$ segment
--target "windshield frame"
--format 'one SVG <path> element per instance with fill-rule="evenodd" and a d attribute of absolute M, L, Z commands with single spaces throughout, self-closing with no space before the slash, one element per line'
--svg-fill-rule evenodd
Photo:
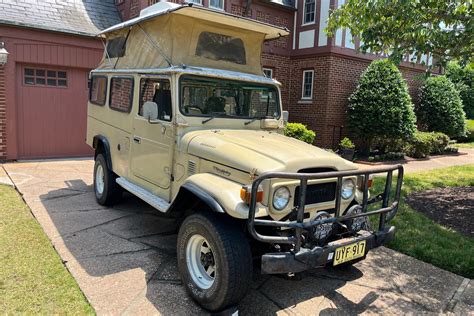
<path fill-rule="evenodd" d="M 262 83 L 258 82 L 241 80 L 224 78 L 214 77 L 210 76 L 189 74 L 184 74 L 179 77 L 178 84 L 178 107 L 179 113 L 187 117 L 206 118 L 224 119 L 243 120 L 258 119 L 256 120 L 264 119 L 259 116 L 239 116 L 228 114 L 223 115 L 215 113 L 215 115 L 209 114 L 195 114 L 185 113 L 182 106 L 183 96 L 182 81 L 188 79 L 192 78 L 208 80 L 215 81 L 225 81 L 238 84 L 245 85 L 253 85 L 257 88 L 267 88 L 274 89 L 275 93 L 275 100 L 277 105 L 278 113 L 278 117 L 268 116 L 272 118 L 270 119 L 280 120 L 282 116 L 282 107 L 280 101 L 280 92 L 279 87 L 275 84 Z"/>

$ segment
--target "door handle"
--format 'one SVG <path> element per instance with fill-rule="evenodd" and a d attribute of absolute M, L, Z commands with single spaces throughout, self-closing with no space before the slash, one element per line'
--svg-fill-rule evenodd
<path fill-rule="evenodd" d="M 134 142 L 140 144 L 141 142 L 141 138 L 136 136 L 134 136 L 133 139 Z"/>

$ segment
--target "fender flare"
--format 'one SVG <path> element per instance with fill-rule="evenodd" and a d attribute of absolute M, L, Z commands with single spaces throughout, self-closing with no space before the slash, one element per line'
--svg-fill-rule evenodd
<path fill-rule="evenodd" d="M 182 197 L 186 194 L 186 191 L 193 195 L 207 205 L 213 212 L 220 213 L 226 213 L 224 209 L 217 200 L 217 199 L 207 192 L 198 186 L 192 183 L 184 183 L 181 187 L 172 205 L 169 207 L 168 212 L 172 213 L 174 209 L 179 208 L 179 204 L 184 205 L 180 202 Z"/>
<path fill-rule="evenodd" d="M 95 135 L 93 139 L 93 148 L 96 149 L 98 148 L 99 143 L 102 143 L 103 148 L 104 146 L 105 154 L 105 159 L 109 170 L 113 170 L 112 167 L 112 162 L 111 155 L 110 146 L 109 142 L 105 136 L 101 135 Z"/>

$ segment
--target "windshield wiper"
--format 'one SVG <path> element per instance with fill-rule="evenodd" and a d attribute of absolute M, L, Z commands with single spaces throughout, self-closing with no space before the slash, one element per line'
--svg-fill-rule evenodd
<path fill-rule="evenodd" d="M 212 113 L 212 115 L 208 118 L 202 121 L 202 124 L 204 124 L 218 117 L 226 117 L 231 116 L 224 113 Z"/>
<path fill-rule="evenodd" d="M 255 117 L 251 119 L 251 120 L 244 123 L 244 125 L 248 125 L 256 121 L 256 120 L 260 120 L 268 118 L 274 118 L 270 116 L 257 116 L 259 117 Z"/>

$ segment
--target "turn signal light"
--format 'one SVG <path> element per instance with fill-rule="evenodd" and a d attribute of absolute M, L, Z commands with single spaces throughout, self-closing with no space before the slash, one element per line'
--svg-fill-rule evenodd
<path fill-rule="evenodd" d="M 251 198 L 251 190 L 252 186 L 250 185 L 245 185 L 244 187 L 243 185 L 240 191 L 240 196 L 242 200 L 243 201 L 247 204 L 250 204 Z M 259 186 L 257 192 L 256 198 L 256 202 L 262 202 L 263 200 L 263 187 L 261 186 Z"/>

